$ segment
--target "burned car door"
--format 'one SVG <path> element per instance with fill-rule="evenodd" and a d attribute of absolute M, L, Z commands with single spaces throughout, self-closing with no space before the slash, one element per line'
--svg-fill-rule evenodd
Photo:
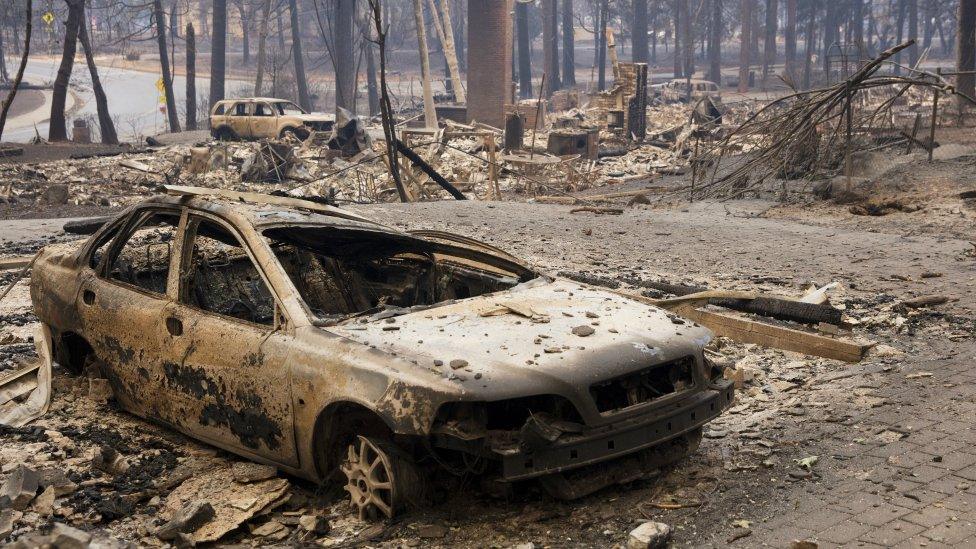
<path fill-rule="evenodd" d="M 167 414 L 180 430 L 219 446 L 294 466 L 298 464 L 293 427 L 289 369 L 286 361 L 293 344 L 293 335 L 283 329 L 284 321 L 268 284 L 236 230 L 221 220 L 200 214 L 190 215 L 181 248 L 178 298 L 166 312 L 170 361 L 166 361 L 164 391 L 170 404 Z"/>
<path fill-rule="evenodd" d="M 109 380 L 117 399 L 123 407 L 139 415 L 154 415 L 160 403 L 157 390 L 161 381 L 160 364 L 164 353 L 163 346 L 163 313 L 170 300 L 168 293 L 173 247 L 181 217 L 179 210 L 144 209 L 135 211 L 116 234 L 108 233 L 102 242 L 96 243 L 88 260 L 94 268 L 93 274 L 82 282 L 77 298 L 77 308 L 86 337 L 101 360 L 102 374 Z"/>

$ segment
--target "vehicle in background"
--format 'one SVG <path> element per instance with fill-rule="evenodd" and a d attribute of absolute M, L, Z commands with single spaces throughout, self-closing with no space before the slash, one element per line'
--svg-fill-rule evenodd
<path fill-rule="evenodd" d="M 335 121 L 335 115 L 308 113 L 293 102 L 281 99 L 257 97 L 253 98 L 226 99 L 215 103 L 210 114 L 210 124 L 211 134 L 214 138 L 226 140 L 241 139 L 283 138 L 290 133 L 301 139 L 307 138 L 312 131 L 331 131 Z"/>
<path fill-rule="evenodd" d="M 666 102 L 689 102 L 693 103 L 707 96 L 716 104 L 721 103 L 721 92 L 718 85 L 711 81 L 700 79 L 689 79 L 681 78 L 679 79 L 674 79 L 669 82 L 665 83 L 661 89 L 661 97 Z"/>

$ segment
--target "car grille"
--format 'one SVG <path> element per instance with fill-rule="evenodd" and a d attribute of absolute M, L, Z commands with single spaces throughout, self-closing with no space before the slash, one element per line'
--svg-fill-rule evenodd
<path fill-rule="evenodd" d="M 679 393 L 694 386 L 694 374 L 695 362 L 694 357 L 689 356 L 654 366 L 625 376 L 591 385 L 590 392 L 600 413 L 607 413 L 644 403 L 672 394 Z"/>

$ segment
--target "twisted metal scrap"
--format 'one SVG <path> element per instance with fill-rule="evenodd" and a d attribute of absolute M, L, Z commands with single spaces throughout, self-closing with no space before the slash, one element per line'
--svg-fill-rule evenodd
<path fill-rule="evenodd" d="M 720 140 L 702 150 L 695 158 L 696 164 L 710 167 L 710 176 L 706 173 L 702 180 L 680 190 L 692 199 L 722 196 L 729 199 L 738 197 L 772 178 L 794 179 L 801 176 L 811 178 L 828 169 L 836 168 L 845 156 L 864 146 L 852 139 L 852 135 L 890 119 L 890 110 L 896 99 L 913 87 L 932 89 L 944 94 L 960 95 L 976 105 L 974 100 L 960 93 L 939 75 L 911 68 L 910 76 L 874 75 L 888 59 L 912 45 L 913 40 L 888 49 L 862 67 L 847 80 L 821 89 L 793 93 L 768 103 Z M 885 87 L 898 88 L 893 95 L 872 108 L 867 105 L 864 91 Z M 855 101 L 861 106 L 855 114 Z"/>

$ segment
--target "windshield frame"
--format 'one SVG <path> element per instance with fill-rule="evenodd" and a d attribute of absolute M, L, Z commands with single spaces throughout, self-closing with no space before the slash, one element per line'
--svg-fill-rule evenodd
<path fill-rule="evenodd" d="M 298 114 L 307 114 L 309 113 L 293 102 L 285 100 L 282 100 L 273 102 L 273 107 L 277 112 L 279 116 L 295 115 L 297 113 L 285 112 L 286 107 L 290 110 L 293 109 L 298 111 L 297 115 Z"/>

